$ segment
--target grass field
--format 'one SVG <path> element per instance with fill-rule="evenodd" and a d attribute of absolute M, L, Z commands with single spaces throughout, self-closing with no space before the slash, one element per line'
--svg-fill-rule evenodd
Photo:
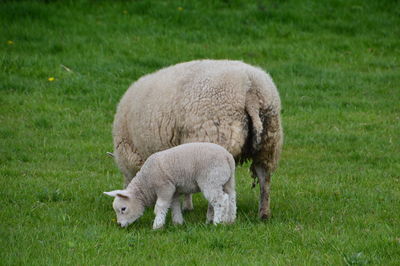
<path fill-rule="evenodd" d="M 308 0 L 256 1 L 235 0 L 215 1 L 139 1 L 1 1 L 0 6 L 0 235 L 0 265 L 140 265 L 323 265 L 400 265 L 400 1 L 333 0 L 329 1 Z M 233 226 L 213 226 L 205 224 L 206 202 L 201 195 L 194 196 L 195 211 L 185 214 L 186 225 L 174 228 L 169 219 L 166 229 L 159 231 L 151 231 L 153 212 L 149 209 L 141 219 L 127 229 L 121 229 L 116 224 L 111 202 L 102 192 L 122 187 L 122 176 L 114 163 L 104 152 L 112 150 L 111 126 L 116 105 L 128 86 L 142 75 L 168 65 L 199 58 L 236 59 L 262 67 L 270 73 L 278 87 L 282 98 L 285 141 L 280 167 L 273 177 L 271 203 L 273 218 L 266 223 L 257 219 L 258 189 L 251 189 L 251 180 L 247 165 L 237 168 L 238 218 Z"/>

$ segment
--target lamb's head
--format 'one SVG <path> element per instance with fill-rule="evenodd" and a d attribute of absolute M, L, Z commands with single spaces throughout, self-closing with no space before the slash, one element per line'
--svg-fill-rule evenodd
<path fill-rule="evenodd" d="M 114 190 L 116 191 L 104 192 L 104 194 L 115 198 L 113 203 L 113 207 L 116 213 L 117 217 L 117 223 L 122 227 L 126 227 L 133 222 L 143 215 L 144 209 L 143 203 L 132 193 L 126 190 Z"/>

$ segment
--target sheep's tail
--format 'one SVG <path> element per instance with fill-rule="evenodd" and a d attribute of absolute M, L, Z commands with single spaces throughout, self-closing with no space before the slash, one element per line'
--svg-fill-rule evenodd
<path fill-rule="evenodd" d="M 249 142 L 251 154 L 256 155 L 257 161 L 252 163 L 262 164 L 271 174 L 276 169 L 280 156 L 283 139 L 283 133 L 281 124 L 280 109 L 280 102 L 278 93 L 272 98 L 269 104 L 261 104 L 263 100 L 257 90 L 252 88 L 248 92 L 246 96 L 246 111 L 251 121 L 249 124 Z"/>
<path fill-rule="evenodd" d="M 254 152 L 258 152 L 261 148 L 261 144 L 263 128 L 263 124 L 260 117 L 260 101 L 256 93 L 252 90 L 251 90 L 247 93 L 246 98 L 245 109 L 250 118 L 251 122 L 249 127 L 251 142 L 250 144 L 253 151 Z"/>

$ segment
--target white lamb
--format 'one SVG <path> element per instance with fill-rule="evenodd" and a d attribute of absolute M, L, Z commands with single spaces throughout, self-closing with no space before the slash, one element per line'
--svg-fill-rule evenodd
<path fill-rule="evenodd" d="M 220 223 L 233 223 L 236 218 L 236 204 L 235 181 L 235 162 L 233 157 L 229 152 L 219 145 L 210 143 L 188 143 L 153 154 L 146 160 L 141 169 L 132 180 L 126 189 L 113 191 L 104 193 L 115 198 L 113 203 L 113 207 L 117 215 L 117 221 L 120 226 L 126 227 L 142 216 L 145 208 L 151 206 L 155 203 L 154 211 L 156 215 L 153 225 L 153 229 L 158 229 L 164 226 L 167 212 L 171 206 L 172 212 L 172 220 L 174 224 L 183 224 L 183 219 L 178 195 L 192 193 L 201 192 L 208 201 L 207 222 Z"/>

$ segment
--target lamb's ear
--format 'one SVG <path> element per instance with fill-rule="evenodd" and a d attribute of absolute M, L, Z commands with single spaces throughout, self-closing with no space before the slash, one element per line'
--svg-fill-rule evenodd
<path fill-rule="evenodd" d="M 127 199 L 129 199 L 129 195 L 126 190 L 120 190 L 117 194 L 117 196 Z"/>
<path fill-rule="evenodd" d="M 115 191 L 106 192 L 102 192 L 105 194 L 109 196 L 114 197 L 119 196 L 120 193 L 121 195 L 127 193 L 123 190 L 113 190 Z"/>
<path fill-rule="evenodd" d="M 125 190 L 112 190 L 114 191 L 106 192 L 102 192 L 105 194 L 111 197 L 117 197 L 117 196 L 125 199 L 129 199 L 129 195 L 127 191 Z"/>

